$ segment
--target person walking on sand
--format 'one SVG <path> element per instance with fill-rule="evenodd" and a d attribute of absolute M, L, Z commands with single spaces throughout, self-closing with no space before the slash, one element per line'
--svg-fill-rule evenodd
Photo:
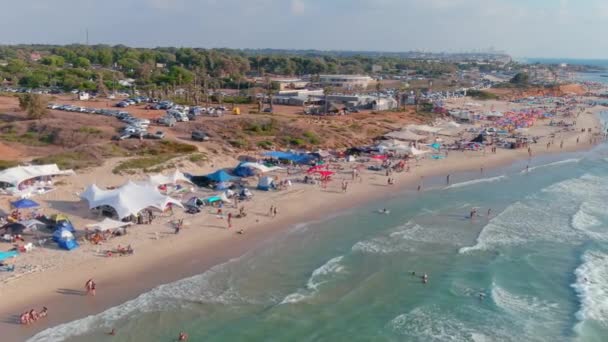
<path fill-rule="evenodd" d="M 272 216 L 274 211 L 274 207 L 275 206 L 271 205 L 269 211 L 269 216 Z"/>
<path fill-rule="evenodd" d="M 86 294 L 89 295 L 91 294 L 93 286 L 93 280 L 92 278 L 88 280 L 87 281 L 85 284 Z"/>
<path fill-rule="evenodd" d="M 232 228 L 232 213 L 228 213 L 227 218 L 228 229 Z"/>
<path fill-rule="evenodd" d="M 277 217 L 276 216 L 278 212 L 276 205 L 273 210 L 273 217 Z"/>

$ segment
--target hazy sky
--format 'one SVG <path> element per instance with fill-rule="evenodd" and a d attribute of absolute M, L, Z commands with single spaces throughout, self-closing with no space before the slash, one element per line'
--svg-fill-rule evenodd
<path fill-rule="evenodd" d="M 608 58 L 608 0 L 0 0 L 0 44 L 27 43 L 85 43 L 85 28 L 89 29 L 90 44 L 103 43 L 150 47 L 169 46 L 252 48 L 276 48 L 407 51 L 414 50 L 448 51 L 452 52 L 494 47 L 520 57 L 547 57 Z"/>

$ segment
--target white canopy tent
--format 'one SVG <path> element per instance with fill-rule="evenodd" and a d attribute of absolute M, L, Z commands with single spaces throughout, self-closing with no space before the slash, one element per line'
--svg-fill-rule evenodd
<path fill-rule="evenodd" d="M 103 231 L 112 230 L 129 226 L 133 223 L 129 222 L 124 222 L 113 220 L 109 218 L 105 218 L 103 221 L 86 225 L 87 228 Z"/>
<path fill-rule="evenodd" d="M 149 176 L 149 182 L 154 185 L 176 184 L 179 182 L 184 182 L 192 184 L 191 180 L 186 177 L 183 173 L 178 170 L 176 170 L 169 175 L 157 174 Z"/>
<path fill-rule="evenodd" d="M 401 131 L 396 131 L 385 134 L 385 137 L 390 138 L 396 139 L 404 141 L 416 141 L 423 140 L 427 139 L 427 137 L 422 135 L 419 135 L 415 133 L 408 130 L 403 130 Z"/>
<path fill-rule="evenodd" d="M 393 151 L 404 152 L 409 153 L 407 152 L 411 151 L 411 147 L 406 144 L 402 141 L 396 140 L 397 139 L 393 139 L 391 140 L 383 141 L 377 145 L 378 149 L 382 151 L 383 150 Z"/>
<path fill-rule="evenodd" d="M 27 180 L 40 177 L 45 177 L 63 175 L 71 175 L 75 174 L 73 170 L 60 170 L 56 164 L 50 164 L 46 165 L 18 166 L 0 171 L 0 182 L 9 184 L 16 187 L 21 183 Z"/>
<path fill-rule="evenodd" d="M 268 167 L 260 163 L 246 162 L 241 165 L 241 166 L 256 169 L 263 173 L 279 170 L 284 168 L 278 166 Z"/>
<path fill-rule="evenodd" d="M 90 209 L 106 206 L 112 207 L 116 212 L 120 219 L 137 214 L 142 210 L 148 208 L 155 208 L 161 211 L 165 210 L 168 204 L 172 204 L 180 207 L 184 207 L 179 201 L 159 193 L 156 187 L 150 185 L 138 184 L 130 181 L 119 188 L 111 190 L 102 190 L 94 184 L 87 187 L 80 197 L 88 202 Z"/>

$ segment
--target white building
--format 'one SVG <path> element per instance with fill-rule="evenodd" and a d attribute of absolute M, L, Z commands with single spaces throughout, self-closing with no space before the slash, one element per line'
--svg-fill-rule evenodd
<path fill-rule="evenodd" d="M 78 95 L 78 99 L 82 101 L 85 101 L 90 99 L 90 94 L 87 92 L 79 92 Z"/>
<path fill-rule="evenodd" d="M 353 89 L 360 88 L 364 89 L 368 87 L 369 84 L 372 80 L 372 78 L 368 76 L 358 75 L 320 75 L 319 78 L 320 82 L 320 86 L 328 86 L 342 88 Z"/>

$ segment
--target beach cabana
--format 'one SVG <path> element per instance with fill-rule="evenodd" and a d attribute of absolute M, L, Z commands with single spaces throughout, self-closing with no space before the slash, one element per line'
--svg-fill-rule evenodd
<path fill-rule="evenodd" d="M 268 191 L 274 188 L 275 187 L 274 183 L 274 179 L 271 177 L 266 176 L 261 178 L 258 184 L 257 189 L 264 191 Z"/>
<path fill-rule="evenodd" d="M 0 183 L 8 184 L 11 187 L 19 187 L 20 184 L 26 181 L 38 178 L 65 175 L 73 175 L 75 171 L 69 170 L 60 170 L 56 164 L 51 164 L 47 165 L 18 166 L 0 171 Z"/>
<path fill-rule="evenodd" d="M 149 176 L 149 182 L 152 184 L 157 186 L 171 184 L 176 184 L 179 182 L 189 183 L 192 184 L 191 180 L 184 175 L 185 174 L 179 171 L 180 170 L 175 170 L 174 172 L 168 175 L 158 174 Z"/>
<path fill-rule="evenodd" d="M 161 194 L 156 187 L 149 185 L 140 185 L 130 181 L 117 189 L 109 190 L 102 190 L 94 184 L 90 186 L 82 193 L 81 198 L 87 201 L 90 209 L 98 208 L 105 206 L 113 208 L 119 219 L 138 214 L 138 213 L 147 208 L 154 208 L 163 212 L 169 205 L 174 205 L 183 207 L 179 201 L 167 196 Z"/>
<path fill-rule="evenodd" d="M 26 209 L 39 207 L 38 203 L 32 200 L 28 199 L 23 199 L 13 202 L 11 202 L 11 206 L 17 209 Z"/>

